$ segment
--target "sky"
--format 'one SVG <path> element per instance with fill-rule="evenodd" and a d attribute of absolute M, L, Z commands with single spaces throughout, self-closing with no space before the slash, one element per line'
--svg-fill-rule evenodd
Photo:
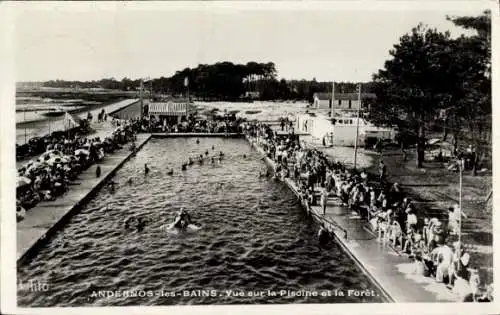
<path fill-rule="evenodd" d="M 389 57 L 389 51 L 399 38 L 421 22 L 442 31 L 449 30 L 455 36 L 464 32 L 446 20 L 446 15 L 478 15 L 486 8 L 463 0 L 460 5 L 436 6 L 422 4 L 418 6 L 390 6 L 375 7 L 361 3 L 339 6 L 328 3 L 287 3 L 283 2 L 265 3 L 222 3 L 192 2 L 183 6 L 181 2 L 165 3 L 62 3 L 39 5 L 12 4 L 15 8 L 13 36 L 16 81 L 41 81 L 54 79 L 77 80 L 95 80 L 112 77 L 119 79 L 169 76 L 187 67 L 196 67 L 199 63 L 209 64 L 221 61 L 244 63 L 251 61 L 276 63 L 279 78 L 294 79 L 316 79 L 320 81 L 368 81 Z"/>

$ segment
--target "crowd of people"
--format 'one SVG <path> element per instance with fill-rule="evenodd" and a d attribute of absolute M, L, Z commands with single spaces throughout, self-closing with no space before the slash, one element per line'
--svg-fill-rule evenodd
<path fill-rule="evenodd" d="M 297 187 L 300 199 L 309 214 L 312 206 L 320 205 L 324 215 L 327 206 L 328 198 L 334 196 L 340 199 L 344 205 L 361 218 L 360 222 L 369 226 L 376 235 L 378 240 L 402 254 L 406 254 L 413 261 L 414 273 L 428 277 L 433 277 L 438 282 L 445 283 L 463 301 L 491 301 L 492 284 L 484 287 L 481 296 L 478 271 L 469 265 L 471 258 L 464 246 L 459 244 L 457 237 L 460 219 L 466 217 L 457 204 L 449 208 L 448 218 L 427 217 L 420 212 L 410 198 L 406 197 L 398 183 L 389 184 L 386 179 L 386 166 L 380 160 L 378 177 L 374 178 L 369 172 L 349 169 L 339 162 L 330 161 L 320 150 L 305 148 L 293 134 L 279 136 L 266 124 L 258 122 L 244 125 L 245 133 L 256 141 L 275 164 L 275 176 L 280 180 L 291 179 Z"/>
<path fill-rule="evenodd" d="M 55 131 L 47 135 L 40 137 L 33 137 L 24 144 L 20 144 L 16 143 L 16 159 L 17 161 L 39 155 L 45 152 L 46 146 L 52 143 L 59 142 L 67 138 L 82 137 L 90 132 L 88 120 L 82 120 L 79 126 L 70 129 L 65 131 Z"/>
<path fill-rule="evenodd" d="M 114 152 L 127 142 L 135 140 L 135 135 L 140 125 L 135 121 L 123 121 L 115 120 L 116 129 L 106 139 L 83 137 L 62 137 L 58 139 L 54 139 L 45 146 L 45 152 L 36 159 L 32 159 L 18 170 L 17 185 L 17 221 L 23 220 L 27 210 L 36 206 L 42 200 L 54 200 L 68 189 L 68 184 L 76 179 L 81 173 L 92 165 L 104 159 L 105 154 Z"/>
<path fill-rule="evenodd" d="M 173 123 L 169 123 L 165 120 L 153 117 L 151 119 L 148 123 L 149 125 L 149 131 L 154 132 L 179 133 L 241 133 L 241 128 L 240 126 L 243 121 L 243 118 L 236 118 L 235 116 L 215 117 L 212 119 L 196 117 L 195 115 L 191 115 L 188 119 L 180 122 Z"/>

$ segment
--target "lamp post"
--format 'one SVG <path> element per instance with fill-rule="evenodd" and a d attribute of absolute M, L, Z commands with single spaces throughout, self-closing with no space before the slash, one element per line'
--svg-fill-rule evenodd
<path fill-rule="evenodd" d="M 458 245 L 459 259 L 461 256 L 461 251 L 462 247 L 461 242 L 461 233 L 462 213 L 462 186 L 463 178 L 464 162 L 463 158 L 458 161 L 459 173 L 459 200 L 458 227 Z M 457 269 L 460 270 L 460 264 L 458 264 Z"/>
<path fill-rule="evenodd" d="M 358 100 L 359 100 L 357 112 L 357 116 L 356 123 L 357 121 L 356 128 L 356 133 L 355 142 L 354 147 L 355 145 L 354 164 L 354 168 L 356 171 L 357 163 L 357 150 L 358 146 L 359 130 L 360 108 L 361 110 L 361 84 L 359 84 L 358 89 Z"/>

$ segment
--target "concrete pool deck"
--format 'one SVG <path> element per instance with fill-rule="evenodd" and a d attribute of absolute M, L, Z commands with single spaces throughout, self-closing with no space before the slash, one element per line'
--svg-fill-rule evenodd
<path fill-rule="evenodd" d="M 437 283 L 431 278 L 416 276 L 408 272 L 411 268 L 411 262 L 405 255 L 401 255 L 391 247 L 380 243 L 364 222 L 352 213 L 347 207 L 343 207 L 341 201 L 336 197 L 329 197 L 325 216 L 320 206 L 312 206 L 312 216 L 321 223 L 325 223 L 328 229 L 332 231 L 337 241 L 341 246 L 381 292 L 385 299 L 391 302 L 405 303 L 416 302 L 456 302 L 456 296 L 441 283 Z M 270 167 L 275 168 L 275 163 L 268 158 L 262 148 L 257 145 L 253 140 L 247 137 L 252 146 L 260 153 L 265 156 L 264 160 Z M 293 180 L 286 178 L 285 183 L 298 197 L 298 190 Z M 343 229 L 347 235 L 346 239 Z M 339 225 L 343 230 L 339 229 Z"/>
<path fill-rule="evenodd" d="M 113 176 L 116 171 L 129 159 L 135 154 L 129 150 L 127 144 L 123 148 L 112 154 L 106 155 L 103 161 L 90 167 L 79 175 L 77 180 L 69 185 L 71 186 L 66 193 L 53 201 L 43 201 L 39 203 L 33 208 L 27 211 L 25 219 L 17 223 L 17 262 L 21 263 L 33 256 L 42 245 L 68 221 L 69 218 L 80 210 L 82 205 L 90 199 L 107 180 Z M 151 134 L 138 134 L 136 143 L 138 150 L 151 138 Z M 96 178 L 95 171 L 98 164 L 101 168 L 101 176 Z"/>
<path fill-rule="evenodd" d="M 244 134 L 238 133 L 152 133 L 151 135 L 156 138 L 161 138 L 182 137 L 222 137 L 237 138 L 241 137 L 242 139 L 244 136 Z"/>

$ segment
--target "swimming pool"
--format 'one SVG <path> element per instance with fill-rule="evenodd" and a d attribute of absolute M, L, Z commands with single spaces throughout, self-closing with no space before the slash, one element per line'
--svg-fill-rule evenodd
<path fill-rule="evenodd" d="M 118 183 L 115 193 L 103 188 L 40 252 L 35 259 L 18 269 L 18 283 L 34 281 L 46 284 L 46 290 L 28 290 L 18 288 L 18 305 L 23 306 L 78 306 L 200 304 L 305 303 L 382 302 L 381 297 L 348 294 L 348 290 L 376 290 L 337 244 L 327 250 L 319 247 L 316 238 L 317 226 L 306 217 L 294 195 L 284 184 L 257 176 L 265 166 L 260 155 L 243 139 L 215 138 L 200 138 L 200 144 L 196 144 L 196 138 L 172 138 L 168 139 L 153 139 L 119 170 L 113 180 Z M 166 232 L 164 227 L 172 222 L 176 213 L 183 206 L 202 229 L 194 233 L 176 235 Z M 207 152 L 212 156 L 223 150 L 225 156 L 221 164 L 195 163 L 182 172 L 181 164 L 191 158 Z M 131 215 L 145 218 L 148 222 L 143 232 L 124 230 L 123 221 Z M 147 177 L 143 174 L 145 162 L 151 170 Z M 133 298 L 129 292 L 140 292 Z M 167 174 L 172 167 L 174 175 Z M 132 177 L 132 184 L 126 183 Z"/>

